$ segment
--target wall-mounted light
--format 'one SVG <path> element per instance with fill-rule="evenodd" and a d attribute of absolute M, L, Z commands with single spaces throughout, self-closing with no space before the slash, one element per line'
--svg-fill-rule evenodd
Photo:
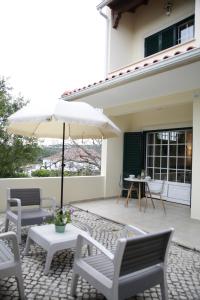
<path fill-rule="evenodd" d="M 164 3 L 165 14 L 168 16 L 170 16 L 171 13 L 173 8 L 173 1 L 171 0 L 165 0 Z"/>

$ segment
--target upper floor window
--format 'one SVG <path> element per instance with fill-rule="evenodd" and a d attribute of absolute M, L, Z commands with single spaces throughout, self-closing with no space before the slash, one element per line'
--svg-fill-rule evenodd
<path fill-rule="evenodd" d="M 194 15 L 177 23 L 173 25 L 146 38 L 145 39 L 145 57 L 166 49 L 178 44 L 183 43 L 193 38 L 194 36 Z"/>

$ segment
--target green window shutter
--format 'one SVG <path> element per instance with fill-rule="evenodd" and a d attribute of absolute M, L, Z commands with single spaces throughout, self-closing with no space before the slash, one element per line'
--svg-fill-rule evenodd
<path fill-rule="evenodd" d="M 166 29 L 161 32 L 161 38 L 162 40 L 161 45 L 161 49 L 159 50 L 163 50 L 171 47 L 175 45 L 176 42 L 174 32 L 174 27 L 170 27 Z"/>
<path fill-rule="evenodd" d="M 148 56 L 149 56 L 160 51 L 159 46 L 159 34 L 155 34 L 145 39 L 145 57 Z"/>
<path fill-rule="evenodd" d="M 124 142 L 123 163 L 123 178 L 127 178 L 130 174 L 134 174 L 136 177 L 141 174 L 141 170 L 144 169 L 144 160 L 145 140 L 146 142 L 145 136 L 143 132 L 128 132 L 124 134 Z M 136 196 L 134 193 L 133 197 L 136 198 Z M 126 196 L 126 193 L 124 193 L 124 196 Z"/>
<path fill-rule="evenodd" d="M 136 177 L 141 174 L 141 170 L 144 169 L 144 140 L 143 136 L 144 136 L 143 132 L 128 132 L 124 134 L 124 143 L 123 164 L 123 173 L 124 177 L 131 175 L 129 174 L 134 174 Z"/>

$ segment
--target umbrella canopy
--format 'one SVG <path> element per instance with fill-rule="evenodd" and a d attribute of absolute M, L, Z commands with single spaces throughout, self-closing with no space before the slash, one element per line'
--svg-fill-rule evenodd
<path fill-rule="evenodd" d="M 8 128 L 8 132 L 26 136 L 42 137 L 51 138 L 63 138 L 63 123 L 65 123 L 65 139 L 70 137 L 74 139 L 81 138 L 107 138 L 114 137 L 120 134 L 120 129 L 100 111 L 88 104 L 83 102 L 70 102 L 59 100 L 54 105 L 37 105 L 30 104 L 16 112 L 8 118 L 9 123 Z"/>
<path fill-rule="evenodd" d="M 25 136 L 33 137 L 54 138 L 63 138 L 62 155 L 61 191 L 61 209 L 63 206 L 63 189 L 64 167 L 64 140 L 69 137 L 75 139 L 82 138 L 109 138 L 118 136 L 120 133 L 120 129 L 99 110 L 94 108 L 88 104 L 83 102 L 70 102 L 59 100 L 56 103 L 47 105 L 42 104 L 35 106 L 37 105 L 30 104 L 11 115 L 8 119 L 8 132 Z"/>

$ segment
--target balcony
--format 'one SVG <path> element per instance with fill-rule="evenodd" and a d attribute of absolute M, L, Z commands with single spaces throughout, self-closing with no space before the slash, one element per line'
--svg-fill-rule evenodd
<path fill-rule="evenodd" d="M 179 54 L 184 53 L 196 47 L 195 38 L 191 40 L 186 42 L 178 45 L 176 45 L 168 49 L 161 51 L 160 52 L 147 57 L 134 63 L 119 69 L 113 71 L 109 73 L 108 78 L 113 78 L 111 77 L 116 76 L 122 73 L 124 74 L 131 71 L 136 70 L 147 67 L 160 62 L 169 58 L 171 58 Z"/>

